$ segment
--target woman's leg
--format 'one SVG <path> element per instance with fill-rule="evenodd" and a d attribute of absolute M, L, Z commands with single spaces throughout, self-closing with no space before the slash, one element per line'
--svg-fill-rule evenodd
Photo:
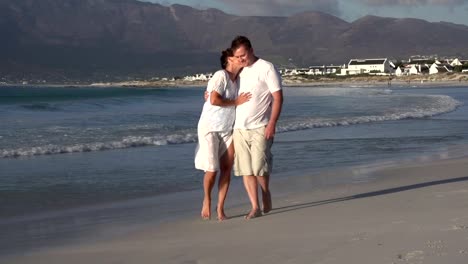
<path fill-rule="evenodd" d="M 220 176 L 218 184 L 218 204 L 217 206 L 218 220 L 222 221 L 226 219 L 226 216 L 224 212 L 224 205 L 227 194 L 229 188 L 231 177 L 231 173 L 233 165 L 234 159 L 234 147 L 232 142 L 223 155 L 220 160 Z"/>
<path fill-rule="evenodd" d="M 217 172 L 212 172 L 206 171 L 204 177 L 204 196 L 202 209 L 201 213 L 201 217 L 206 220 L 210 219 L 211 217 L 211 193 L 215 183 L 216 177 Z"/>

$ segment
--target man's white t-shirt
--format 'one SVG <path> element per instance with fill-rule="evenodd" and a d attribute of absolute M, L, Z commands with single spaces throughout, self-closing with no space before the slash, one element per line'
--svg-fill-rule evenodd
<path fill-rule="evenodd" d="M 234 129 L 255 129 L 267 125 L 271 114 L 271 106 L 273 99 L 271 94 L 281 90 L 281 78 L 278 72 L 275 68 L 273 64 L 262 59 L 259 59 L 250 66 L 244 67 L 239 76 L 239 94 L 249 92 L 253 95 L 249 101 L 236 107 L 236 111 Z"/>
<path fill-rule="evenodd" d="M 235 106 L 223 106 L 223 107 L 212 105 L 210 102 L 210 97 L 205 101 L 198 125 L 198 129 L 207 132 L 211 132 L 232 131 L 236 113 Z M 237 82 L 231 81 L 228 74 L 225 70 L 220 70 L 215 73 L 209 81 L 206 90 L 211 94 L 212 91 L 216 91 L 224 99 L 234 100 L 237 98 L 238 88 Z"/>

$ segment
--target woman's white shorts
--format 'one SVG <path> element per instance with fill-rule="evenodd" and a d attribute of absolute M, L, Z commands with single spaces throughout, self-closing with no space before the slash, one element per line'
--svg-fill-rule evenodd
<path fill-rule="evenodd" d="M 232 131 L 226 132 L 207 132 L 198 130 L 198 144 L 195 153 L 195 168 L 200 170 L 214 172 L 218 171 L 220 167 L 220 159 L 226 151 L 232 142 Z"/>

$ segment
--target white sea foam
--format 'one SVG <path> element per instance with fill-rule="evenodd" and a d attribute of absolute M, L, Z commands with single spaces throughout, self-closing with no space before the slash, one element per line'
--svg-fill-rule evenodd
<path fill-rule="evenodd" d="M 292 90 L 288 90 L 287 93 L 293 95 L 298 92 L 301 96 L 305 96 L 304 95 L 317 97 L 318 96 L 369 96 L 388 95 L 394 92 L 390 89 L 382 89 L 362 88 L 362 86 L 357 87 L 359 88 L 354 88 L 350 89 L 350 87 L 316 87 L 312 89 Z"/>
<path fill-rule="evenodd" d="M 413 108 L 397 110 L 381 115 L 358 116 L 354 117 L 338 118 L 311 118 L 285 124 L 277 129 L 280 132 L 287 132 L 315 128 L 339 126 L 345 126 L 368 123 L 375 122 L 401 120 L 415 118 L 413 119 L 430 117 L 453 111 L 458 107 L 462 105 L 462 103 L 448 96 L 440 95 L 427 96 L 428 102 L 427 104 L 417 106 Z"/>
<path fill-rule="evenodd" d="M 120 141 L 114 141 L 105 143 L 101 142 L 83 144 L 79 144 L 67 146 L 49 145 L 27 148 L 0 150 L 0 158 L 10 158 L 30 156 L 59 154 L 83 152 L 101 151 L 105 150 L 120 149 L 135 147 L 153 146 L 157 146 L 173 144 L 183 144 L 196 142 L 197 137 L 194 133 L 190 133 L 183 135 L 171 135 L 163 137 L 161 136 L 152 137 L 134 136 L 125 137 Z"/>

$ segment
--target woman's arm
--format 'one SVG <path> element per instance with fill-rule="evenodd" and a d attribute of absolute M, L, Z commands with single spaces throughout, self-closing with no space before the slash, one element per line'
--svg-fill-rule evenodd
<path fill-rule="evenodd" d="M 221 95 L 217 92 L 216 91 L 212 91 L 210 95 L 210 102 L 212 105 L 221 106 L 236 106 L 244 103 L 249 101 L 251 98 L 251 93 L 241 93 L 235 100 L 223 99 Z"/>

